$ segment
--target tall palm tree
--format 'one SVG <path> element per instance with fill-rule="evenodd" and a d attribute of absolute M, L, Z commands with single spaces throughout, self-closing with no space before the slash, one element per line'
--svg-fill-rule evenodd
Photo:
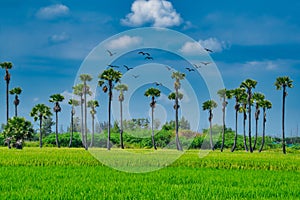
<path fill-rule="evenodd" d="M 109 102 L 108 103 L 108 136 L 107 145 L 107 149 L 110 150 L 110 139 L 111 113 L 112 92 L 112 91 L 114 87 L 114 84 L 118 83 L 122 77 L 122 73 L 111 68 L 109 68 L 101 73 L 99 76 L 100 81 L 99 79 L 98 85 L 102 88 L 105 93 L 108 91 Z"/>
<path fill-rule="evenodd" d="M 80 128 L 81 132 L 82 144 L 85 148 L 86 147 L 85 136 L 84 137 L 83 124 L 83 105 L 84 101 L 83 97 L 84 93 L 84 85 L 82 84 L 78 84 L 74 86 L 73 85 L 73 90 L 74 94 L 80 97 L 80 101 L 81 111 L 80 113 L 81 115 Z"/>
<path fill-rule="evenodd" d="M 255 116 L 255 124 L 256 122 L 255 127 L 256 127 L 255 132 L 255 138 L 253 148 L 254 151 L 256 148 L 257 141 L 258 135 L 258 123 L 260 112 L 261 102 L 263 102 L 265 98 L 265 96 L 261 93 L 254 93 L 253 96 L 253 100 L 255 103 L 255 109 L 256 107 Z"/>
<path fill-rule="evenodd" d="M 283 93 L 282 110 L 282 143 L 283 153 L 286 154 L 285 136 L 285 101 L 288 94 L 286 90 L 288 89 L 286 88 L 293 88 L 293 80 L 289 78 L 291 77 L 283 76 L 285 77 L 278 77 L 276 80 L 275 85 L 277 90 L 279 90 L 283 89 Z"/>
<path fill-rule="evenodd" d="M 41 149 L 42 147 L 42 123 L 43 119 L 46 119 L 53 115 L 52 114 L 49 107 L 44 104 L 37 104 L 36 106 L 32 108 L 30 115 L 30 116 L 34 118 L 34 122 L 35 121 L 39 120 L 40 122 L 40 128 L 39 145 Z"/>
<path fill-rule="evenodd" d="M 208 118 L 210 125 L 210 145 L 212 150 L 214 150 L 213 140 L 212 135 L 212 125 L 213 113 L 213 109 L 217 107 L 217 103 L 213 100 L 209 100 L 205 102 L 204 102 L 202 106 L 202 107 L 204 111 L 207 110 L 209 111 L 209 118 Z"/>
<path fill-rule="evenodd" d="M 264 115 L 263 124 L 263 129 L 262 142 L 261 146 L 259 150 L 260 153 L 263 149 L 265 141 L 265 132 L 266 116 L 266 109 L 270 109 L 272 108 L 272 104 L 271 102 L 267 100 L 264 100 L 260 102 L 260 107 L 264 108 L 263 109 L 263 117 Z"/>
<path fill-rule="evenodd" d="M 89 101 L 88 102 L 88 107 L 91 108 L 90 112 L 92 119 L 92 136 L 91 140 L 90 147 L 93 147 L 94 145 L 94 126 L 95 114 L 97 113 L 95 109 L 97 107 L 99 107 L 99 104 L 97 100 L 91 100 Z"/>
<path fill-rule="evenodd" d="M 68 102 L 68 104 L 72 106 L 71 115 L 71 126 L 70 130 L 71 129 L 69 146 L 70 148 L 72 145 L 73 135 L 74 129 L 73 131 L 74 125 L 74 121 L 73 123 L 75 112 L 75 108 L 73 108 L 79 105 L 79 101 L 78 101 L 74 99 L 70 99 Z"/>
<path fill-rule="evenodd" d="M 179 127 L 178 113 L 179 105 L 179 89 L 181 88 L 181 84 L 180 81 L 184 79 L 186 75 L 185 74 L 178 71 L 177 72 L 173 72 L 171 78 L 174 79 L 175 79 L 174 85 L 175 93 L 175 124 L 176 138 L 176 142 L 177 150 L 182 151 L 182 146 L 180 142 L 178 133 Z"/>
<path fill-rule="evenodd" d="M 124 92 L 127 91 L 128 91 L 128 86 L 125 84 L 120 84 L 115 87 L 115 89 L 120 92 L 119 93 L 120 111 L 120 144 L 122 149 L 124 149 L 123 138 L 123 114 L 122 103 L 124 100 Z"/>
<path fill-rule="evenodd" d="M 4 63 L 0 63 L 1 68 L 5 69 L 6 73 L 4 78 L 6 82 L 6 115 L 7 121 L 8 123 L 9 115 L 9 87 L 10 79 L 11 77 L 9 73 L 9 69 L 12 69 L 13 65 L 11 62 L 2 62 Z"/>
<path fill-rule="evenodd" d="M 10 94 L 15 95 L 14 106 L 15 104 L 15 117 L 19 116 L 18 115 L 17 108 L 20 102 L 19 97 L 18 99 L 18 95 L 20 95 L 22 91 L 23 90 L 19 87 L 16 87 L 9 91 Z"/>
<path fill-rule="evenodd" d="M 151 97 L 151 101 L 150 106 L 152 110 L 151 111 L 151 116 L 152 120 L 151 125 L 152 133 L 151 137 L 152 135 L 152 143 L 155 150 L 157 150 L 156 143 L 155 145 L 154 132 L 154 109 L 156 104 L 155 97 L 159 97 L 161 95 L 161 91 L 158 89 L 154 88 L 150 88 L 143 94 L 147 97 Z"/>
<path fill-rule="evenodd" d="M 222 139 L 221 152 L 223 152 L 224 145 L 225 141 L 225 129 L 226 127 L 225 122 L 225 118 L 226 108 L 228 104 L 227 99 L 229 94 L 230 96 L 230 93 L 224 88 L 224 89 L 219 90 L 217 93 L 219 96 L 222 102 L 222 115 L 223 115 L 222 119 L 223 123 L 222 132 Z"/>
<path fill-rule="evenodd" d="M 179 101 L 183 99 L 183 94 L 179 92 L 178 91 L 177 96 L 175 92 L 173 92 L 169 94 L 168 99 L 171 100 L 175 100 L 175 103 L 173 107 L 175 111 L 175 124 L 176 140 L 176 144 L 177 150 L 182 151 L 182 146 L 179 139 L 179 130 L 178 132 L 179 128 L 178 115 L 178 109 L 180 108 Z M 177 97 L 177 102 L 176 99 L 176 95 Z"/>
<path fill-rule="evenodd" d="M 245 149 L 248 153 L 248 147 L 246 139 L 246 128 L 247 112 L 247 94 L 245 94 L 245 96 L 244 94 L 240 100 L 240 104 L 241 106 L 239 108 L 239 112 L 242 113 L 243 113 L 243 131 L 244 147 Z"/>
<path fill-rule="evenodd" d="M 257 83 L 257 81 L 251 79 L 247 79 L 241 83 L 240 87 L 245 88 L 247 91 L 248 96 L 247 100 L 248 104 L 248 115 L 249 121 L 248 119 L 249 125 L 248 124 L 249 131 L 248 129 L 249 140 L 249 144 L 250 152 L 253 153 L 251 134 L 251 112 L 252 102 L 251 104 L 252 98 L 252 89 L 256 87 Z"/>
<path fill-rule="evenodd" d="M 238 114 L 240 109 L 241 103 L 240 103 L 242 98 L 246 95 L 245 93 L 245 89 L 241 88 L 237 88 L 232 90 L 227 90 L 227 95 L 228 99 L 235 98 L 235 131 L 234 143 L 232 147 L 231 152 L 235 152 L 233 151 L 235 150 L 237 145 L 238 129 Z"/>
<path fill-rule="evenodd" d="M 81 74 L 80 77 L 80 79 L 83 83 L 83 94 L 84 110 L 84 126 L 82 127 L 84 127 L 83 131 L 84 129 L 85 142 L 86 140 L 85 145 L 85 149 L 88 150 L 87 137 L 87 98 L 86 96 L 89 90 L 87 89 L 89 89 L 87 85 L 87 82 L 89 82 L 93 79 L 92 78 L 89 74 Z"/>
<path fill-rule="evenodd" d="M 58 112 L 61 112 L 61 108 L 59 102 L 62 102 L 64 100 L 64 96 L 63 96 L 60 94 L 55 94 L 50 96 L 49 102 L 54 103 L 55 105 L 53 109 L 54 113 L 55 111 L 56 117 L 56 144 L 59 149 L 60 147 L 60 146 L 58 138 Z"/>

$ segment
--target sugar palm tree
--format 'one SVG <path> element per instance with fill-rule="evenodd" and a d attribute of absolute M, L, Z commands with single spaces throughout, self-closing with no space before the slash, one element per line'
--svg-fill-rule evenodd
<path fill-rule="evenodd" d="M 213 109 L 217 107 L 217 103 L 213 100 L 209 100 L 205 102 L 204 102 L 202 106 L 202 107 L 204 111 L 207 110 L 209 111 L 209 118 L 208 118 L 210 125 L 210 145 L 212 150 L 214 150 L 213 140 L 212 135 L 212 125 L 213 113 Z"/>
<path fill-rule="evenodd" d="M 58 138 L 58 112 L 61 112 L 61 108 L 59 103 L 63 101 L 65 97 L 60 94 L 55 94 L 50 96 L 49 102 L 54 103 L 55 105 L 53 109 L 54 113 L 55 111 L 56 117 L 56 144 L 59 149 L 60 147 L 60 146 Z"/>
<path fill-rule="evenodd" d="M 17 108 L 20 102 L 19 97 L 18 99 L 18 95 L 20 95 L 22 91 L 23 90 L 19 87 L 16 87 L 9 91 L 10 94 L 15 95 L 14 106 L 15 104 L 15 117 L 19 116 L 18 115 Z"/>
<path fill-rule="evenodd" d="M 252 89 L 256 87 L 257 83 L 257 81 L 251 79 L 247 79 L 241 83 L 240 87 L 245 88 L 247 91 L 248 96 L 247 100 L 248 104 L 248 113 L 249 121 L 248 119 L 249 125 L 248 124 L 249 131 L 248 129 L 249 140 L 249 144 L 250 152 L 253 153 L 252 142 L 251 137 L 251 112 L 252 102 L 251 104 L 252 98 Z"/>
<path fill-rule="evenodd" d="M 222 115 L 223 115 L 222 119 L 223 123 L 222 132 L 222 139 L 221 152 L 223 152 L 224 145 L 225 141 L 225 127 L 226 129 L 225 118 L 226 108 L 228 104 L 227 99 L 230 94 L 226 89 L 222 89 L 217 92 L 217 93 L 219 96 L 222 102 Z"/>
<path fill-rule="evenodd" d="M 243 131 L 244 147 L 245 149 L 248 153 L 248 148 L 246 138 L 246 128 L 247 112 L 247 95 L 245 92 L 244 94 L 241 98 L 239 102 L 240 102 L 239 112 L 242 113 L 243 113 Z"/>
<path fill-rule="evenodd" d="M 152 110 L 151 111 L 151 121 L 152 119 L 151 123 L 152 135 L 151 134 L 152 138 L 152 143 L 155 150 L 157 149 L 155 142 L 154 135 L 154 109 L 156 104 L 155 97 L 159 97 L 161 95 L 161 91 L 158 89 L 154 88 L 150 88 L 143 94 L 147 97 L 151 97 L 151 101 L 150 106 Z"/>
<path fill-rule="evenodd" d="M 89 87 L 87 86 L 87 82 L 89 82 L 93 79 L 92 78 L 89 74 L 81 74 L 80 77 L 80 79 L 83 83 L 83 95 L 84 111 L 84 123 L 83 130 L 85 138 L 85 147 L 86 151 L 88 149 L 87 138 L 87 96 L 86 96 L 89 90 Z"/>
<path fill-rule="evenodd" d="M 265 132 L 266 116 L 266 109 L 270 109 L 272 108 L 272 104 L 271 102 L 267 100 L 264 100 L 260 102 L 260 107 L 264 108 L 263 109 L 263 128 L 262 143 L 260 148 L 259 151 L 260 152 L 262 151 L 264 146 L 265 140 Z"/>
<path fill-rule="evenodd" d="M 283 153 L 286 154 L 285 136 L 285 102 L 287 95 L 287 88 L 293 88 L 293 80 L 289 78 L 291 77 L 283 76 L 285 77 L 278 77 L 276 80 L 275 85 L 277 90 L 279 90 L 283 89 L 283 93 L 282 110 L 282 145 Z"/>
<path fill-rule="evenodd" d="M 1 68 L 5 69 L 6 73 L 4 78 L 6 82 L 6 117 L 8 123 L 9 115 L 9 86 L 11 75 L 9 73 L 9 69 L 12 69 L 13 65 L 11 62 L 2 62 L 4 63 L 0 63 Z"/>
<path fill-rule="evenodd" d="M 235 88 L 237 89 L 229 90 L 227 92 L 228 99 L 230 99 L 234 97 L 235 99 L 235 131 L 234 143 L 232 147 L 231 152 L 235 152 L 233 151 L 235 150 L 237 145 L 238 127 L 238 115 L 240 108 L 241 104 L 240 102 L 244 95 L 245 98 L 245 89 L 239 88 Z"/>
<path fill-rule="evenodd" d="M 39 124 L 40 129 L 39 144 L 40 148 L 42 148 L 42 123 L 43 119 L 46 119 L 53 115 L 52 114 L 49 107 L 44 104 L 37 104 L 37 105 L 33 107 L 31 111 L 30 116 L 34 118 L 34 122 L 35 121 L 39 120 L 40 122 L 40 126 Z"/>
<path fill-rule="evenodd" d="M 74 86 L 73 85 L 73 90 L 74 94 L 80 97 L 80 101 L 81 113 L 80 111 L 81 116 L 80 127 L 81 132 L 82 144 L 85 148 L 86 147 L 85 136 L 84 137 L 83 124 L 83 105 L 84 101 L 83 97 L 84 93 L 84 85 L 82 84 L 78 84 Z"/>
<path fill-rule="evenodd" d="M 68 104 L 72 106 L 71 115 L 71 126 L 70 130 L 71 129 L 69 146 L 70 148 L 72 145 L 73 135 L 74 129 L 73 131 L 74 123 L 73 123 L 75 112 L 75 108 L 73 108 L 79 105 L 79 101 L 78 101 L 74 99 L 70 99 L 68 102 Z"/>
<path fill-rule="evenodd" d="M 95 107 L 99 107 L 99 104 L 97 100 L 92 100 L 88 101 L 88 107 L 91 108 L 90 112 L 92 119 L 92 136 L 91 140 L 90 147 L 93 147 L 94 145 L 94 126 L 95 114 L 97 113 L 95 109 L 97 108 Z"/>
<path fill-rule="evenodd" d="M 171 78 L 174 79 L 175 79 L 174 85 L 175 93 L 175 112 L 175 124 L 176 140 L 176 144 L 177 150 L 182 151 L 182 146 L 179 139 L 179 133 L 178 135 L 179 125 L 178 115 L 179 103 L 179 89 L 181 88 L 181 84 L 180 81 L 184 79 L 186 75 L 185 74 L 178 71 L 177 72 L 173 72 Z"/>
<path fill-rule="evenodd" d="M 120 84 L 115 87 L 115 89 L 120 92 L 119 93 L 120 111 L 120 144 L 122 149 L 124 149 L 123 138 L 123 114 L 122 103 L 124 100 L 124 92 L 127 91 L 128 91 L 128 86 L 125 84 Z"/>
<path fill-rule="evenodd" d="M 258 135 L 258 123 L 260 112 L 261 102 L 263 102 L 265 98 L 265 96 L 263 94 L 259 93 L 254 93 L 253 96 L 253 100 L 255 103 L 255 109 L 256 107 L 255 116 L 255 123 L 256 123 L 255 125 L 256 129 L 255 134 L 255 138 L 253 148 L 254 151 L 256 148 L 257 141 Z"/>
<path fill-rule="evenodd" d="M 111 117 L 111 109 L 112 95 L 112 91 L 114 87 L 114 84 L 118 83 L 122 77 L 122 73 L 111 68 L 109 68 L 101 73 L 99 76 L 100 81 L 99 79 L 98 85 L 102 88 L 105 93 L 108 91 L 109 102 L 108 103 L 108 136 L 107 145 L 107 149 L 110 150 L 110 135 Z"/>

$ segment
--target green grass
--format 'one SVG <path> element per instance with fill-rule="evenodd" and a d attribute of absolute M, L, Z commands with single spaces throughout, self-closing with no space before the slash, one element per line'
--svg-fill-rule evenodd
<path fill-rule="evenodd" d="M 198 150 L 189 151 L 171 165 L 160 170 L 147 173 L 129 173 L 121 172 L 103 165 L 88 152 L 82 149 L 50 148 L 26 148 L 20 150 L 0 148 L 0 199 L 300 199 L 299 193 L 300 189 L 300 152 L 284 155 L 279 152 L 267 152 L 250 154 L 243 152 L 229 153 L 212 152 L 200 159 Z M 140 151 L 128 150 L 135 153 L 150 154 L 151 150 Z M 109 153 L 115 157 L 120 154 L 119 150 L 113 150 Z"/>

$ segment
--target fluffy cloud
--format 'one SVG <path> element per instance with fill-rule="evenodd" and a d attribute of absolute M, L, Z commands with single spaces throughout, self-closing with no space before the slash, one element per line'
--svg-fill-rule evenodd
<path fill-rule="evenodd" d="M 63 33 L 57 34 L 55 34 L 50 37 L 49 38 L 49 43 L 52 44 L 57 44 L 66 42 L 70 40 L 70 36 L 64 32 Z"/>
<path fill-rule="evenodd" d="M 246 62 L 243 66 L 247 69 L 252 69 L 250 70 L 257 69 L 263 69 L 271 71 L 279 69 L 280 64 L 281 66 L 282 61 L 279 60 L 275 61 L 265 60 L 267 61 L 252 61 Z"/>
<path fill-rule="evenodd" d="M 39 19 L 52 20 L 60 17 L 64 17 L 68 15 L 69 13 L 69 8 L 66 6 L 62 4 L 57 4 L 46 7 L 40 8 L 36 15 Z"/>
<path fill-rule="evenodd" d="M 122 49 L 127 48 L 134 45 L 141 44 L 139 43 L 143 40 L 139 37 L 133 37 L 126 35 L 123 36 L 109 42 L 109 44 L 107 46 L 108 49 Z"/>
<path fill-rule="evenodd" d="M 132 12 L 127 15 L 126 18 L 121 20 L 122 25 L 137 27 L 135 26 L 141 26 L 145 24 L 150 24 L 154 26 L 155 27 L 166 27 L 179 26 L 182 22 L 183 21 L 180 15 L 176 11 L 173 7 L 172 3 L 168 1 L 164 0 L 136 0 L 132 5 L 131 10 Z"/>
<path fill-rule="evenodd" d="M 229 48 L 229 44 L 223 41 L 219 41 L 218 39 L 214 38 L 210 38 L 205 40 L 200 40 L 197 42 L 186 42 L 179 51 L 182 52 L 182 53 L 190 55 L 197 55 L 200 53 L 198 52 L 203 52 L 203 48 L 206 48 L 211 50 L 214 52 L 221 52 L 224 50 Z"/>

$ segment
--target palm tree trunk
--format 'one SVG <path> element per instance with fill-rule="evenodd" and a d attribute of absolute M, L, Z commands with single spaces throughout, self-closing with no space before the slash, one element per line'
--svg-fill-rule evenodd
<path fill-rule="evenodd" d="M 110 132 L 111 130 L 110 131 L 111 126 L 110 128 L 111 124 L 111 109 L 112 93 L 112 83 L 113 82 L 109 81 L 109 98 L 108 113 L 108 135 L 107 146 L 107 150 L 108 150 L 112 149 L 110 147 Z"/>
<path fill-rule="evenodd" d="M 81 100 L 80 99 L 81 103 L 80 102 L 81 106 L 81 131 L 82 143 L 83 147 L 87 146 L 85 145 L 86 143 L 84 135 L 84 131 L 83 118 L 83 95 L 80 96 Z"/>
<path fill-rule="evenodd" d="M 87 135 L 87 100 L 86 96 L 87 92 L 86 82 L 84 82 L 84 128 L 85 144 L 85 149 L 88 150 Z"/>
<path fill-rule="evenodd" d="M 284 85 L 283 90 L 283 97 L 282 112 L 282 145 L 283 153 L 286 154 L 285 136 L 285 102 L 286 92 L 286 88 Z"/>
<path fill-rule="evenodd" d="M 73 133 L 73 112 L 74 114 L 73 109 L 74 109 L 72 106 L 71 117 L 71 129 L 70 138 L 69 147 L 73 146 L 72 145 Z"/>
<path fill-rule="evenodd" d="M 209 119 L 210 125 L 210 145 L 212 150 L 214 151 L 213 141 L 212 132 L 212 113 L 211 112 L 213 111 L 210 111 L 210 115 Z"/>
<path fill-rule="evenodd" d="M 258 118 L 256 115 L 256 119 L 254 120 L 256 120 L 255 125 L 256 123 L 255 127 L 256 126 L 255 138 L 253 148 L 253 152 L 256 148 L 257 141 L 258 135 Z"/>
<path fill-rule="evenodd" d="M 152 143 L 155 150 L 157 150 L 156 143 L 155 145 L 154 130 L 154 106 L 155 104 L 154 97 L 152 97 L 152 110 L 151 114 L 152 120 L 151 126 L 152 130 Z"/>
<path fill-rule="evenodd" d="M 244 147 L 247 152 L 248 152 L 248 150 L 246 138 L 246 116 L 245 118 L 246 114 L 244 111 L 244 113 L 243 127 L 244 141 Z"/>
<path fill-rule="evenodd" d="M 236 148 L 237 143 L 238 129 L 238 112 L 236 109 L 235 118 L 235 134 L 233 148 L 232 146 L 231 152 L 235 152 L 234 151 Z"/>
<path fill-rule="evenodd" d="M 92 116 L 92 134 L 90 146 L 91 147 L 95 146 L 94 145 L 94 116 Z"/>
<path fill-rule="evenodd" d="M 225 101 L 226 101 L 224 97 L 223 102 L 223 110 L 222 108 L 223 114 L 223 124 L 222 135 L 222 139 L 221 152 L 223 152 L 224 145 L 225 141 Z"/>
<path fill-rule="evenodd" d="M 9 81 L 6 81 L 6 115 L 7 121 L 8 123 L 9 115 Z"/>
<path fill-rule="evenodd" d="M 122 149 L 124 149 L 123 138 L 123 118 L 122 109 L 123 111 L 122 105 L 122 101 L 120 101 L 120 144 Z"/>
<path fill-rule="evenodd" d="M 248 119 L 249 125 L 248 129 L 249 127 L 248 131 L 249 139 L 249 144 L 250 152 L 253 153 L 252 144 L 251 128 L 251 89 L 248 93 Z"/>
<path fill-rule="evenodd" d="M 60 146 L 58 138 L 58 112 L 56 112 L 56 144 L 59 149 L 60 147 Z"/>
<path fill-rule="evenodd" d="M 260 153 L 263 149 L 265 141 L 265 130 L 266 116 L 266 110 L 267 109 L 263 108 L 264 119 L 263 120 L 263 129 L 262 142 L 261 146 L 259 150 Z"/>
<path fill-rule="evenodd" d="M 178 89 L 176 89 L 175 105 L 175 124 L 176 138 L 176 142 L 177 150 L 182 151 L 182 149 L 183 151 L 182 146 L 179 139 L 179 129 L 178 114 L 179 103 L 178 100 Z"/>
<path fill-rule="evenodd" d="M 40 117 L 40 130 L 39 143 L 39 147 L 42 148 L 42 117 Z"/>

